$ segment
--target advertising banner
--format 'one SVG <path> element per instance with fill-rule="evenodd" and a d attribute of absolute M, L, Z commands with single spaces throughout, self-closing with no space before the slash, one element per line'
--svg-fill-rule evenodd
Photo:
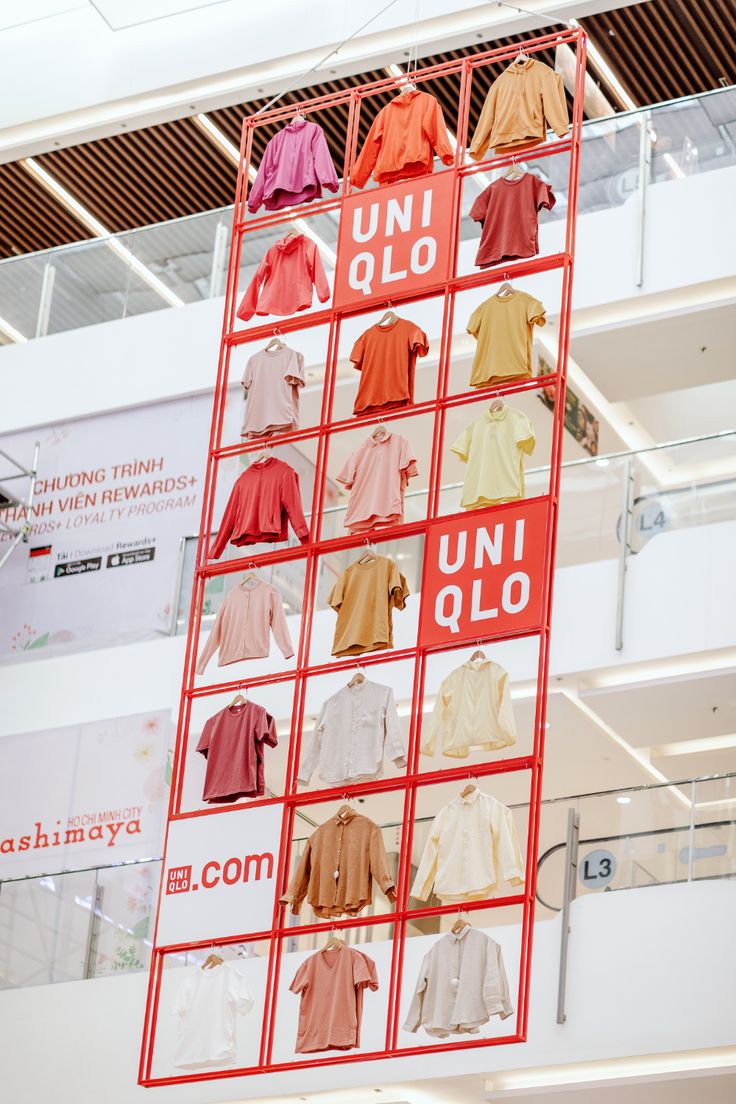
<path fill-rule="evenodd" d="M 0 774 L 0 879 L 51 873 L 161 855 L 164 802 L 168 800 L 169 746 L 174 734 L 169 711 L 162 711 L 7 737 L 2 740 L 4 762 L 13 765 Z"/>
<path fill-rule="evenodd" d="M 269 930 L 272 923 L 282 815 L 281 807 L 277 805 L 237 810 L 226 816 L 194 817 L 170 822 L 169 826 L 156 942 L 158 946 L 194 942 L 212 937 L 223 936 L 244 926 L 253 931 Z"/>
<path fill-rule="evenodd" d="M 355 305 L 369 298 L 390 299 L 392 295 L 402 294 L 438 284 L 448 278 L 450 266 L 451 222 L 453 210 L 454 173 L 446 173 L 346 197 L 344 202 L 340 225 L 334 295 L 335 308 Z"/>
<path fill-rule="evenodd" d="M 197 531 L 201 508 L 201 485 L 205 459 L 200 442 L 209 422 L 210 396 L 203 395 L 43 428 L 1 438 L 2 449 L 22 461 L 32 455 L 34 440 L 41 440 L 31 541 L 16 548 L 0 574 L 0 658 L 52 648 L 56 652 L 121 642 L 169 631 L 181 538 Z M 18 511 L 10 511 L 9 523 L 18 522 Z M 238 439 L 237 423 L 227 429 Z"/>
<path fill-rule="evenodd" d="M 472 512 L 456 519 L 440 519 L 428 527 L 425 550 L 425 568 L 420 617 L 420 647 L 454 643 L 510 632 L 520 633 L 540 628 L 541 615 L 547 506 L 544 500 L 531 500 L 518 505 Z"/>

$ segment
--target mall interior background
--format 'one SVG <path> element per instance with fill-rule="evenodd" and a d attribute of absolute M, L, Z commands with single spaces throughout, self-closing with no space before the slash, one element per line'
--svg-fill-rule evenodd
<path fill-rule="evenodd" d="M 410 61 L 429 64 L 555 29 L 547 11 L 585 27 L 589 46 L 569 373 L 570 418 L 565 436 L 529 1043 L 374 1066 L 147 1090 L 186 1103 L 258 1098 L 408 1102 L 495 1100 L 507 1094 L 613 1101 L 726 1101 L 736 1092 L 733 916 L 736 713 L 733 567 L 736 545 L 735 223 L 731 211 L 736 178 L 736 12 L 729 0 L 567 3 L 510 5 L 399 1 L 312 73 L 302 75 L 355 30 L 357 15 L 344 5 L 283 3 L 276 40 L 273 13 L 234 3 L 64 4 L 41 0 L 20 15 L 11 3 L 0 12 L 5 95 L 0 100 L 0 328 L 2 484 L 23 499 L 29 480 L 6 481 L 14 462 L 30 469 L 39 442 L 35 530 L 0 569 L 0 804 L 4 839 L 51 833 L 63 815 L 116 807 L 142 831 L 64 849 L 50 861 L 42 845 L 0 855 L 0 1006 L 4 1084 L 18 1101 L 142 1098 L 135 1080 L 199 512 L 242 118 L 293 82 L 287 102 L 403 72 Z M 615 856 L 615 874 L 604 890 L 579 879 L 571 912 L 565 1024 L 556 1023 L 568 810 L 580 813 L 581 858 L 597 848 Z M 520 747 L 531 738 L 536 655 L 527 641 L 488 649 L 509 672 Z M 540 218 L 540 254 L 561 247 L 567 166 L 528 157 L 527 167 L 552 183 L 558 205 Z M 300 334 L 307 369 L 301 424 L 319 419 L 325 334 Z M 424 509 L 431 441 L 418 415 L 401 423 L 420 451 L 406 518 Z M 429 336 L 430 352 L 417 371 L 417 395 L 431 388 L 437 369 L 440 315 L 422 303 L 411 314 Z M 452 372 L 466 380 L 473 350 L 464 325 L 476 302 L 469 294 L 452 333 Z M 552 416 L 536 393 L 515 401 L 537 426 L 537 457 L 548 455 Z M 225 437 L 236 442 L 242 413 L 242 358 L 235 357 Z M 313 220 L 328 278 L 333 271 L 338 225 L 327 213 Z M 390 858 L 399 845 L 391 800 L 370 798 Z M 495 795 L 522 815 L 528 791 L 512 774 L 494 779 Z M 387 659 L 376 675 L 394 685 L 403 725 L 408 717 L 407 673 Z M 299 617 L 300 579 L 274 571 L 293 633 Z M 442 512 L 456 511 L 462 467 L 452 459 L 443 466 Z M 254 233 L 239 276 L 242 289 L 277 234 Z M 549 272 L 518 282 L 545 302 L 559 300 L 559 277 Z M 409 538 L 390 550 L 412 585 L 422 550 Z M 478 230 L 467 216 L 461 227 L 460 271 L 472 271 Z M 538 372 L 555 359 L 555 317 L 533 345 Z M 306 441 L 283 453 L 307 485 L 316 457 Z M 355 391 L 345 349 L 335 399 L 347 417 Z M 316 620 L 332 631 L 325 595 L 342 562 L 325 564 Z M 346 497 L 333 481 L 326 525 L 341 533 Z M 193 756 L 183 799 L 198 808 L 204 766 Z M 528 494 L 548 486 L 544 460 L 528 463 Z M 289 715 L 275 691 L 260 698 L 287 734 Z M 284 740 L 268 761 L 275 787 L 285 772 Z M 329 465 L 335 471 L 362 436 L 356 429 Z M 235 456 L 222 469 L 223 495 L 241 468 Z M 513 947 L 515 916 L 492 920 Z M 280 667 L 273 657 L 250 664 L 248 675 Z M 211 586 L 209 626 L 225 595 Z M 337 684 L 314 689 L 313 713 Z M 562 49 L 551 61 L 564 78 L 570 64 Z M 295 953 L 314 949 L 307 936 L 294 938 Z M 207 700 L 192 731 L 214 710 Z"/>

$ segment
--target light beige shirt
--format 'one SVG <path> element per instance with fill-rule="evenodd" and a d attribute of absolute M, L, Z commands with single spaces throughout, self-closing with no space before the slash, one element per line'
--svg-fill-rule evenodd
<path fill-rule="evenodd" d="M 422 961 L 414 995 L 404 1026 L 405 1031 L 416 1032 L 420 1024 L 430 1036 L 444 1038 L 451 1034 L 474 1033 L 495 1014 L 504 1019 L 513 1014 L 500 945 L 481 931 L 468 925 L 456 934 L 451 932 L 435 942 Z"/>
<path fill-rule="evenodd" d="M 376 779 L 382 775 L 384 752 L 399 767 L 406 767 L 406 750 L 400 727 L 392 688 L 366 680 L 355 686 L 347 685 L 327 700 L 322 707 L 311 736 L 304 744 L 297 779 L 306 785 L 317 767 L 321 781 L 329 785 Z"/>
<path fill-rule="evenodd" d="M 197 674 L 202 674 L 214 653 L 219 650 L 217 666 L 223 666 L 246 659 L 267 657 L 270 652 L 270 635 L 271 631 L 285 659 L 295 655 L 280 594 L 274 587 L 258 579 L 254 586 L 244 582 L 230 592 L 218 612 L 214 626 L 201 652 L 196 669 Z"/>
<path fill-rule="evenodd" d="M 464 798 L 458 796 L 441 810 L 434 820 L 417 871 L 411 893 L 414 898 L 426 901 L 432 890 L 445 903 L 486 899 L 492 895 L 502 880 L 515 887 L 524 883 L 524 864 L 515 824 L 510 810 L 494 798 L 477 789 Z"/>
<path fill-rule="evenodd" d="M 467 464 L 461 500 L 463 509 L 475 509 L 507 501 L 513 501 L 524 497 L 524 455 L 531 455 L 535 442 L 533 426 L 525 414 L 505 404 L 500 411 L 487 410 L 465 429 L 451 447 L 451 451 Z"/>
<path fill-rule="evenodd" d="M 471 750 L 494 750 L 512 745 L 516 742 L 515 722 L 509 688 L 508 673 L 498 664 L 486 658 L 475 662 L 467 662 L 448 675 L 442 682 L 421 743 L 421 753 L 434 756 L 438 740 L 444 757 L 466 758 Z"/>

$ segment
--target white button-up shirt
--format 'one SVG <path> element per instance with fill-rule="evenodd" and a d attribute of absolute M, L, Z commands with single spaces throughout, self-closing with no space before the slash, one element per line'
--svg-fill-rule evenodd
<path fill-rule="evenodd" d="M 498 664 L 484 657 L 480 662 L 467 662 L 455 670 L 443 680 L 421 742 L 421 753 L 434 756 L 438 738 L 443 756 L 466 758 L 471 750 L 493 750 L 512 745 L 517 741 L 507 672 Z"/>
<path fill-rule="evenodd" d="M 313 733 L 303 746 L 297 780 L 304 784 L 308 783 L 314 771 L 318 768 L 320 780 L 328 785 L 337 785 L 378 778 L 382 775 L 384 752 L 399 767 L 406 767 L 406 749 L 400 727 L 393 693 L 391 688 L 366 680 L 355 686 L 346 686 L 325 702 L 317 719 Z"/>
<path fill-rule="evenodd" d="M 445 903 L 485 899 L 493 894 L 502 879 L 515 887 L 524 883 L 524 864 L 515 824 L 510 810 L 494 798 L 476 788 L 465 798 L 458 796 L 441 810 L 434 820 L 416 874 L 411 894 L 416 899 L 427 900 L 432 890 Z"/>
<path fill-rule="evenodd" d="M 500 945 L 482 931 L 467 926 L 456 934 L 451 932 L 435 942 L 422 961 L 414 994 L 404 1027 L 406 1031 L 415 1032 L 421 1025 L 429 1035 L 442 1038 L 455 1033 L 474 1033 L 495 1014 L 504 1019 L 513 1014 Z"/>

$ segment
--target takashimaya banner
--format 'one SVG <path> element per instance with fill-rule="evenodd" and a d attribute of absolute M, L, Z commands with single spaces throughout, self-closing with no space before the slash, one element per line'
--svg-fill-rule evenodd
<path fill-rule="evenodd" d="M 0 573 L 0 656 L 8 657 L 35 649 L 72 650 L 149 637 L 170 627 L 181 538 L 196 533 L 199 524 L 205 455 L 201 442 L 206 439 L 211 413 L 211 396 L 205 395 L 90 418 L 0 438 L 0 447 L 21 463 L 29 463 L 35 439 L 41 442 L 30 542 L 17 547 Z M 231 402 L 223 440 L 238 441 L 239 404 Z M 237 475 L 237 459 L 224 465 L 215 517 L 219 519 L 220 498 L 230 487 L 227 466 Z M 18 512 L 10 512 L 9 522 L 18 524 Z"/>
<path fill-rule="evenodd" d="M 170 745 L 173 735 L 170 712 L 160 711 L 52 730 L 11 736 L 0 739 L 0 751 L 5 769 L 0 772 L 0 879 L 83 868 L 160 855 L 162 846 L 162 825 L 170 778 Z"/>

